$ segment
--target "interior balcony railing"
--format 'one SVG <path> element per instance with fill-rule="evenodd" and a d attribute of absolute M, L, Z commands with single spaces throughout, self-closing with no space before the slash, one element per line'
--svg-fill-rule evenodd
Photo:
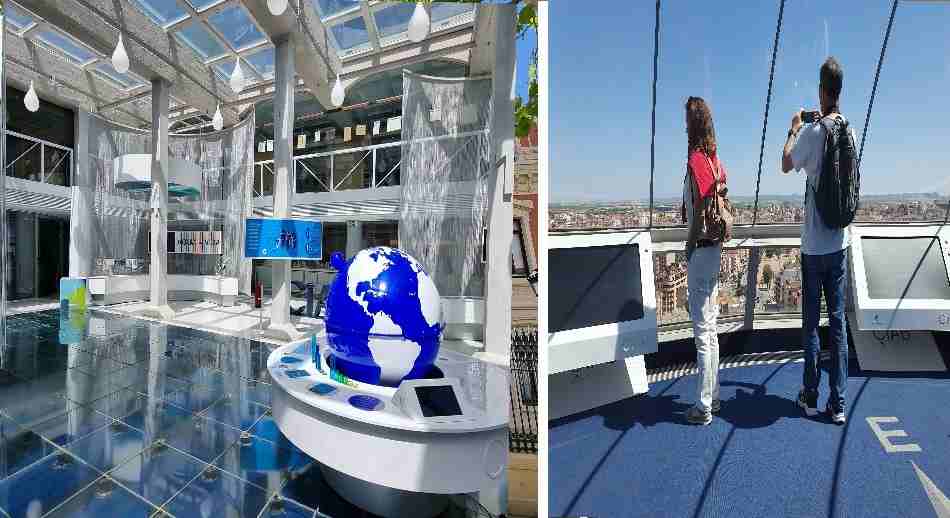
<path fill-rule="evenodd" d="M 7 130 L 6 135 L 6 140 L 8 162 L 5 167 L 6 175 L 17 178 L 43 183 L 67 187 L 72 184 L 73 159 L 73 149 L 27 135 Z"/>
<path fill-rule="evenodd" d="M 295 156 L 293 162 L 294 194 L 332 192 L 361 189 L 371 189 L 396 186 L 400 185 L 401 149 L 402 143 L 397 141 L 382 144 Z M 273 196 L 274 172 L 274 160 L 255 162 L 254 173 L 254 197 Z"/>

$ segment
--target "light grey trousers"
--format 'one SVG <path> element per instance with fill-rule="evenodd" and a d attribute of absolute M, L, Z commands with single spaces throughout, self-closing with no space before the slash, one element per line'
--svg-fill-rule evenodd
<path fill-rule="evenodd" d="M 719 348 L 717 328 L 719 275 L 721 258 L 721 245 L 695 249 L 688 263 L 687 281 L 688 285 L 688 302 L 697 352 L 697 365 L 699 377 L 697 406 L 704 411 L 710 411 L 713 400 L 719 398 Z"/>

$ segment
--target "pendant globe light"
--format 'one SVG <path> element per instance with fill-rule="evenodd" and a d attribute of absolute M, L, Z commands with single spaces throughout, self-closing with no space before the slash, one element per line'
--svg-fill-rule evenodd
<path fill-rule="evenodd" d="M 331 101 L 334 107 L 338 107 L 342 106 L 345 99 L 345 89 L 340 78 L 339 74 L 338 74 L 334 85 L 331 91 Z"/>
<path fill-rule="evenodd" d="M 219 102 L 217 108 L 212 120 L 213 127 L 216 131 L 220 131 L 223 127 L 223 117 L 220 108 L 220 104 Z"/>
<path fill-rule="evenodd" d="M 273 16 L 279 16 L 285 12 L 288 6 L 288 0 L 267 0 L 267 5 L 270 12 Z"/>
<path fill-rule="evenodd" d="M 245 88 L 245 78 L 240 62 L 240 58 L 236 58 L 235 66 L 230 78 L 230 87 L 234 93 L 240 93 Z"/>
<path fill-rule="evenodd" d="M 33 81 L 31 79 L 29 88 L 27 93 L 24 98 L 24 105 L 28 111 L 34 113 L 38 111 L 39 107 L 39 100 L 35 90 Z"/>
<path fill-rule="evenodd" d="M 417 43 L 421 42 L 428 36 L 430 29 L 430 17 L 422 2 L 417 2 L 412 16 L 409 22 L 408 31 L 408 37 L 412 42 Z"/>
<path fill-rule="evenodd" d="M 123 43 L 122 35 L 120 34 L 116 47 L 112 56 L 112 63 L 116 71 L 121 74 L 127 74 L 130 68 L 130 62 L 129 57 Z"/>

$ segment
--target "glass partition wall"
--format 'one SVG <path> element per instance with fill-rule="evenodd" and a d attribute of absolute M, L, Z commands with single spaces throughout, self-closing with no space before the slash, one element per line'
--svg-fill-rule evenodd
<path fill-rule="evenodd" d="M 857 16 L 845 6 L 832 6 L 818 13 L 804 4 L 778 1 L 732 6 L 741 15 L 764 23 L 744 27 L 739 36 L 707 21 L 721 15 L 718 5 L 691 5 L 685 17 L 666 13 L 676 10 L 661 2 L 658 19 L 654 2 L 630 6 L 640 30 L 629 38 L 634 49 L 626 64 L 647 73 L 633 78 L 628 86 L 631 103 L 613 108 L 636 124 L 624 149 L 611 151 L 637 167 L 620 167 L 624 177 L 616 186 L 630 191 L 625 201 L 552 203 L 548 211 L 551 231 L 652 228 L 658 323 L 668 329 L 687 327 L 685 233 L 681 213 L 687 142 L 683 107 L 688 96 L 702 96 L 711 106 L 719 155 L 727 170 L 730 197 L 737 208 L 737 240 L 724 250 L 720 278 L 720 323 L 801 317 L 801 273 L 798 235 L 804 216 L 804 174 L 781 172 L 782 149 L 794 110 L 819 108 L 819 70 L 826 57 L 835 56 L 846 73 L 839 107 L 850 123 L 861 158 L 861 201 L 856 224 L 947 222 L 950 188 L 945 164 L 950 160 L 950 150 L 938 141 L 950 131 L 950 120 L 931 114 L 934 106 L 950 106 L 950 75 L 946 64 L 949 11 L 943 3 L 900 2 L 873 0 Z M 654 43 L 653 21 L 659 19 L 655 130 L 651 128 Z M 864 47 L 844 45 L 845 35 L 868 42 Z M 596 74 L 606 72 L 593 70 L 584 80 L 600 84 Z M 578 179 L 566 177 L 554 181 L 569 186 Z M 605 92 L 617 86 L 605 79 L 602 86 Z M 608 167 L 612 158 L 597 157 Z M 595 102 L 590 117 L 597 118 Z"/>
<path fill-rule="evenodd" d="M 7 289 L 5 280 L 7 269 L 7 238 L 6 187 L 5 174 L 0 174 L 0 274 L 4 279 L 0 284 L 0 367 L 4 367 L 6 355 L 6 311 Z M 5 60 L 4 45 L 6 30 L 5 25 L 6 21 L 4 0 L 0 0 L 0 135 L 6 135 L 6 101 L 5 97 L 6 89 L 6 79 L 4 67 Z M 6 164 L 6 138 L 0 138 L 0 164 Z"/>

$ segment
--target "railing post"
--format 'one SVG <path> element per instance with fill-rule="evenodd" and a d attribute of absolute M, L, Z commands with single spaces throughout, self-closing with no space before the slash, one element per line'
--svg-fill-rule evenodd
<path fill-rule="evenodd" d="M 376 174 L 377 158 L 377 154 L 378 148 L 372 148 L 373 157 L 372 158 L 371 183 L 370 188 L 376 188 Z"/>
<path fill-rule="evenodd" d="M 753 326 L 755 313 L 755 306 L 757 295 L 757 281 L 761 250 L 759 247 L 753 247 L 750 252 L 747 275 L 746 301 L 744 319 L 743 330 L 753 330 Z"/>
<path fill-rule="evenodd" d="M 335 166 L 334 164 L 335 160 L 335 154 L 332 154 L 328 157 L 330 158 L 329 173 L 329 177 L 328 192 L 334 192 L 335 190 L 334 170 Z"/>

